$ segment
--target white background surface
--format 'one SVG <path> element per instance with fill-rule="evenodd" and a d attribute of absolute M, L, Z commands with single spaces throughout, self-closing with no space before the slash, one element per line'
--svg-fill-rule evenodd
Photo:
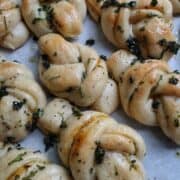
<path fill-rule="evenodd" d="M 129 125 L 137 130 L 144 138 L 145 142 L 147 146 L 147 154 L 144 160 L 144 164 L 147 174 L 148 180 L 180 180 L 180 156 L 178 157 L 175 152 L 180 152 L 180 148 L 169 140 L 166 137 L 159 128 L 146 127 L 138 123 L 133 120 L 128 118 L 119 107 L 119 110 L 111 115 L 118 121 Z M 95 43 L 94 47 L 101 56 L 101 54 L 109 56 L 116 49 L 109 43 L 108 43 L 98 25 L 93 22 L 89 17 L 87 17 L 84 26 L 83 32 L 80 37 L 76 40 L 84 44 L 86 40 L 91 38 L 95 39 Z M 37 71 L 37 62 L 31 62 L 31 59 L 35 60 L 34 56 L 38 55 L 38 49 L 35 41 L 31 38 L 23 47 L 13 52 L 0 49 L 0 54 L 6 57 L 11 60 L 17 60 L 28 66 L 35 74 L 38 80 Z M 22 143 L 23 146 L 30 148 L 34 150 L 39 150 L 44 151 L 43 136 L 37 129 L 25 139 Z M 180 51 L 179 54 L 169 62 L 170 66 L 174 69 L 180 70 Z M 58 163 L 59 162 L 56 150 L 50 149 L 47 153 L 48 157 L 54 162 Z M 174 30 L 176 35 L 180 40 L 180 18 L 176 18 L 174 21 Z"/>

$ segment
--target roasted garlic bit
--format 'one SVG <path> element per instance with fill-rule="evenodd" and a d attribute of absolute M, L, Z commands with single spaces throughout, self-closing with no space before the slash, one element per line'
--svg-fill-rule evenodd
<path fill-rule="evenodd" d="M 139 122 L 149 126 L 160 126 L 164 133 L 171 139 L 178 144 L 180 144 L 180 73 L 177 71 L 171 72 L 166 61 L 159 61 L 156 59 L 148 59 L 145 61 L 141 61 L 135 56 L 126 51 L 120 50 L 112 55 L 108 60 L 107 63 L 110 72 L 114 78 L 119 83 L 120 101 L 123 108 L 128 115 Z"/>
<path fill-rule="evenodd" d="M 72 38 L 77 36 L 81 33 L 83 24 L 83 20 L 85 19 L 86 13 L 86 7 L 85 0 L 72 0 L 68 1 L 64 0 L 58 1 L 54 0 L 48 1 L 40 0 L 23 0 L 21 9 L 22 11 L 23 17 L 26 23 L 33 33 L 38 37 L 39 37 L 48 33 L 53 32 L 57 32 L 63 35 L 63 36 Z"/>
<path fill-rule="evenodd" d="M 171 0 L 173 7 L 173 12 L 174 14 L 178 14 L 179 16 L 180 12 L 180 1 L 178 0 Z"/>
<path fill-rule="evenodd" d="M 0 60 L 0 141 L 9 142 L 16 142 L 21 140 L 26 137 L 28 133 L 32 130 L 35 124 L 37 119 L 38 119 L 42 112 L 42 108 L 46 105 L 46 99 L 45 95 L 43 91 L 39 85 L 35 80 L 32 74 L 29 69 L 28 69 L 23 65 L 15 62 Z"/>
<path fill-rule="evenodd" d="M 168 0 L 154 0 L 156 1 L 148 0 L 136 0 L 132 1 L 118 0 L 99 0 L 101 1 L 93 0 L 87 0 L 87 5 L 90 13 L 93 18 L 96 21 L 100 23 L 103 31 L 108 40 L 116 46 L 120 48 L 127 49 L 135 55 L 140 59 L 154 58 L 159 59 L 169 59 L 172 55 L 177 53 L 179 46 L 176 42 L 175 37 L 172 32 L 172 3 Z M 161 43 L 163 40 L 165 43 Z"/>
<path fill-rule="evenodd" d="M 44 179 L 53 180 L 71 180 L 71 179 L 67 172 L 63 167 L 53 164 L 51 164 L 45 155 L 40 153 L 39 151 L 34 151 L 27 149 L 23 148 L 20 146 L 13 146 L 9 144 L 7 145 L 0 143 L 0 162 L 1 160 L 0 167 L 0 179 L 7 180 L 18 180 L 16 179 L 23 180 L 46 180 Z"/>
<path fill-rule="evenodd" d="M 20 10 L 17 4 L 16 0 L 0 0 L 0 46 L 6 48 L 13 50 L 18 48 L 24 44 L 27 40 L 29 36 L 29 32 L 25 25 L 24 24 L 21 18 L 21 15 Z"/>
<path fill-rule="evenodd" d="M 109 78 L 105 61 L 100 58 L 95 51 L 95 50 L 87 46 L 75 43 L 71 43 L 67 41 L 57 34 L 48 34 L 41 37 L 39 41 L 39 47 L 42 55 L 40 60 L 39 69 L 40 78 L 42 82 L 47 88 L 51 93 L 59 97 L 67 99 L 79 106 L 86 107 L 90 106 L 94 109 L 104 112 L 109 113 L 113 112 L 118 106 L 118 95 L 117 86 L 115 82 Z"/>

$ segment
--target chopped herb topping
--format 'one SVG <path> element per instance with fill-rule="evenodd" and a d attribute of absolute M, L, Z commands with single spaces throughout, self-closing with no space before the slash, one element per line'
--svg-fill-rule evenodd
<path fill-rule="evenodd" d="M 89 173 L 92 174 L 93 172 L 93 168 L 90 168 Z"/>
<path fill-rule="evenodd" d="M 124 31 L 122 27 L 123 26 L 118 25 L 117 28 L 117 30 L 121 32 L 122 33 L 124 33 Z"/>
<path fill-rule="evenodd" d="M 13 107 L 12 107 L 14 111 L 19 111 L 26 102 L 26 99 L 22 99 L 24 100 L 20 102 L 16 101 L 13 101 Z"/>
<path fill-rule="evenodd" d="M 47 69 L 51 66 L 50 65 L 48 55 L 44 55 L 46 54 L 42 55 L 42 61 L 43 59 L 42 63 L 43 67 Z"/>
<path fill-rule="evenodd" d="M 164 47 L 164 49 L 161 56 L 163 57 L 164 53 L 167 51 L 169 51 L 173 53 L 173 54 L 177 54 L 178 51 L 180 47 L 180 44 L 176 43 L 178 42 L 172 41 L 168 41 L 165 39 L 163 39 L 158 42 L 160 46 Z"/>
<path fill-rule="evenodd" d="M 6 144 L 11 143 L 15 143 L 16 142 L 16 138 L 12 136 L 8 136 L 7 138 L 6 136 L 5 143 Z"/>
<path fill-rule="evenodd" d="M 180 151 L 177 151 L 176 154 L 176 156 L 180 157 Z"/>
<path fill-rule="evenodd" d="M 37 165 L 37 167 L 40 171 L 41 170 L 45 169 L 45 166 Z"/>
<path fill-rule="evenodd" d="M 57 136 L 53 135 L 54 134 L 50 134 L 44 138 L 45 151 L 47 152 L 51 147 L 55 147 L 54 146 L 57 142 Z"/>
<path fill-rule="evenodd" d="M 138 168 L 136 166 L 136 160 L 134 159 L 130 161 L 130 169 L 129 167 L 130 170 Z"/>
<path fill-rule="evenodd" d="M 179 119 L 174 119 L 174 126 L 178 128 L 180 125 Z"/>
<path fill-rule="evenodd" d="M 116 165 L 115 168 L 115 176 L 118 176 L 119 175 Z"/>
<path fill-rule="evenodd" d="M 67 128 L 67 124 L 63 119 L 61 122 L 60 128 Z"/>
<path fill-rule="evenodd" d="M 152 108 L 154 109 L 158 109 L 158 108 L 160 104 L 161 103 L 157 100 L 154 100 L 152 104 Z"/>
<path fill-rule="evenodd" d="M 129 82 L 131 84 L 135 83 L 134 82 L 134 78 L 131 76 L 130 75 Z"/>
<path fill-rule="evenodd" d="M 103 162 L 105 154 L 105 151 L 101 146 L 100 142 L 96 142 L 97 148 L 96 146 L 95 153 L 95 160 L 96 164 L 101 164 Z"/>
<path fill-rule="evenodd" d="M 84 81 L 84 79 L 85 79 L 87 75 L 85 71 L 84 73 L 83 71 L 81 80 Z"/>
<path fill-rule="evenodd" d="M 158 1 L 156 0 L 152 0 L 151 2 L 151 6 L 156 6 L 158 3 Z"/>
<path fill-rule="evenodd" d="M 35 17 L 32 22 L 32 24 L 35 24 L 45 19 L 40 17 Z"/>
<path fill-rule="evenodd" d="M 140 48 L 138 40 L 135 38 L 131 37 L 126 41 L 127 43 L 127 45 L 131 53 L 132 53 L 138 57 L 138 59 L 142 59 L 140 60 L 144 59 L 142 57 Z"/>
<path fill-rule="evenodd" d="M 68 92 L 66 93 L 70 93 L 75 89 L 73 87 L 70 87 L 64 91 Z"/>
<path fill-rule="evenodd" d="M 104 55 L 100 55 L 100 58 L 106 61 L 107 59 L 108 58 Z"/>
<path fill-rule="evenodd" d="M 78 58 L 78 62 L 81 63 L 82 61 L 82 59 L 80 55 Z"/>
<path fill-rule="evenodd" d="M 33 176 L 34 177 L 38 172 L 38 170 L 33 170 L 35 171 L 32 171 L 26 176 L 21 179 L 23 180 L 31 180 Z"/>
<path fill-rule="evenodd" d="M 95 40 L 93 39 L 90 39 L 86 40 L 85 44 L 89 46 L 93 46 L 95 44 Z"/>
<path fill-rule="evenodd" d="M 44 112 L 44 111 L 45 110 L 41 109 L 38 108 L 33 114 L 33 119 L 37 120 L 41 117 L 43 116 Z"/>
<path fill-rule="evenodd" d="M 180 71 L 176 70 L 173 72 L 176 74 L 180 74 Z"/>
<path fill-rule="evenodd" d="M 52 21 L 53 13 L 53 9 L 50 5 L 46 4 L 44 4 L 43 7 L 43 11 L 47 12 L 46 13 L 46 17 L 47 21 L 51 22 Z"/>
<path fill-rule="evenodd" d="M 4 86 L 0 88 L 0 99 L 3 97 L 8 95 L 8 90 L 7 92 L 6 86 L 5 88 Z"/>
<path fill-rule="evenodd" d="M 38 41 L 38 38 L 35 36 L 33 36 L 33 40 L 36 41 Z"/>
<path fill-rule="evenodd" d="M 159 15 L 151 13 L 148 13 L 146 17 L 148 18 L 159 17 L 161 17 Z"/>
<path fill-rule="evenodd" d="M 81 110 L 76 107 L 72 107 L 73 115 L 74 115 L 79 118 L 82 116 L 82 112 L 80 111 Z"/>
<path fill-rule="evenodd" d="M 134 8 L 136 5 L 136 1 L 131 1 L 127 3 L 121 3 L 116 0 L 108 0 L 104 1 L 104 2 L 101 8 L 102 8 L 117 7 L 118 9 L 119 11 L 120 9 L 121 8 Z"/>
<path fill-rule="evenodd" d="M 24 159 L 23 158 L 27 153 L 28 152 L 24 152 L 20 154 L 16 157 L 16 158 L 9 162 L 8 165 L 12 165 L 12 164 L 20 161 Z"/>
<path fill-rule="evenodd" d="M 169 79 L 169 83 L 175 85 L 179 82 L 179 80 L 173 76 Z"/>

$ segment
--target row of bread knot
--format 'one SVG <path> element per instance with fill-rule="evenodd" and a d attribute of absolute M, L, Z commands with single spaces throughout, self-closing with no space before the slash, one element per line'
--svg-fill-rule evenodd
<path fill-rule="evenodd" d="M 178 45 L 172 31 L 172 22 L 173 14 L 180 14 L 180 2 L 177 0 L 141 0 L 143 1 L 135 0 L 86 0 L 72 0 L 68 1 L 64 0 L 58 1 L 54 0 L 50 1 L 38 0 L 23 0 L 18 6 L 16 0 L 0 0 L 0 42 L 1 46 L 11 49 L 15 49 L 23 45 L 29 37 L 29 32 L 27 26 L 33 34 L 39 38 L 39 37 L 48 33 L 56 32 L 61 34 L 65 37 L 72 38 L 77 37 L 82 32 L 83 26 L 83 22 L 86 16 L 86 6 L 87 6 L 90 14 L 94 20 L 101 25 L 103 33 L 112 44 L 119 48 L 122 48 L 130 51 L 138 57 L 142 59 L 144 58 L 169 59 L 173 54 L 177 53 L 177 49 Z"/>

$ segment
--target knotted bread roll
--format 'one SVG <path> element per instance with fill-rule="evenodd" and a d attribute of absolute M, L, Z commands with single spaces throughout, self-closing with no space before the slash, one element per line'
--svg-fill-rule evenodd
<path fill-rule="evenodd" d="M 1 160 L 0 167 L 0 179 L 3 180 L 69 180 L 71 179 L 68 174 L 66 170 L 64 168 L 54 164 L 51 164 L 45 155 L 37 151 L 33 152 L 32 150 L 25 149 L 19 146 L 6 145 L 2 143 L 0 143 L 0 162 Z"/>
<path fill-rule="evenodd" d="M 81 33 L 83 20 L 85 19 L 86 13 L 86 5 L 84 0 L 68 0 L 70 1 L 63 0 L 59 1 L 53 0 L 23 0 L 22 3 L 22 13 L 25 21 L 28 26 L 34 34 L 38 37 L 45 34 L 52 32 L 57 32 L 61 34 L 66 37 L 70 37 L 72 38 L 77 36 Z"/>
<path fill-rule="evenodd" d="M 171 0 L 173 6 L 173 10 L 174 14 L 180 14 L 180 0 Z"/>
<path fill-rule="evenodd" d="M 116 81 L 119 82 L 120 99 L 122 107 L 129 116 L 146 125 L 154 126 L 159 125 L 165 134 L 171 139 L 178 144 L 180 144 L 180 76 L 179 71 L 171 72 L 166 62 L 150 59 L 144 62 L 139 62 L 135 56 L 125 51 L 121 50 L 112 55 L 107 62 L 108 67 L 110 72 Z"/>
<path fill-rule="evenodd" d="M 59 138 L 58 149 L 59 155 L 62 161 L 71 171 L 72 175 L 75 180 L 110 180 L 108 179 L 117 180 L 121 179 L 132 180 L 136 179 L 141 180 L 145 179 L 145 175 L 143 166 L 140 160 L 144 157 L 145 151 L 145 146 L 142 138 L 136 131 L 125 125 L 119 124 L 113 119 L 106 114 L 94 111 L 86 111 L 82 112 L 78 109 L 70 104 L 66 100 L 60 99 L 55 99 L 48 104 L 44 114 L 40 121 L 40 127 L 50 133 L 55 133 L 54 128 L 58 129 Z"/>
<path fill-rule="evenodd" d="M 163 58 L 167 60 L 173 54 L 177 54 L 177 43 L 175 42 L 175 38 L 172 32 L 172 3 L 168 0 L 157 0 L 155 1 L 149 0 L 94 0 L 87 0 L 87 4 L 89 11 L 91 15 L 95 20 L 100 22 L 103 31 L 108 40 L 116 46 L 120 48 L 127 49 L 140 58 L 148 58 L 148 57 L 160 59 Z"/>
<path fill-rule="evenodd" d="M 21 46 L 25 43 L 29 36 L 29 32 L 28 30 L 22 21 L 20 11 L 18 6 L 16 0 L 0 0 L 0 46 L 13 50 L 20 47 Z"/>
<path fill-rule="evenodd" d="M 48 34 L 41 37 L 39 41 L 39 46 L 42 56 L 39 66 L 39 70 L 40 78 L 43 83 L 48 89 L 51 93 L 59 97 L 68 99 L 75 104 L 79 106 L 85 107 L 92 106 L 92 108 L 103 112 L 110 113 L 116 109 L 118 105 L 118 92 L 116 83 L 108 77 L 108 74 L 106 64 L 97 54 L 94 49 L 80 44 L 74 43 L 70 43 L 57 34 Z"/>
<path fill-rule="evenodd" d="M 23 65 L 15 62 L 7 61 L 1 59 L 0 62 L 0 141 L 11 141 L 15 142 L 21 140 L 26 137 L 28 133 L 32 128 L 34 120 L 40 116 L 42 112 L 42 108 L 46 105 L 46 98 L 44 92 L 35 80 L 32 74 L 29 69 L 28 69 Z"/>

